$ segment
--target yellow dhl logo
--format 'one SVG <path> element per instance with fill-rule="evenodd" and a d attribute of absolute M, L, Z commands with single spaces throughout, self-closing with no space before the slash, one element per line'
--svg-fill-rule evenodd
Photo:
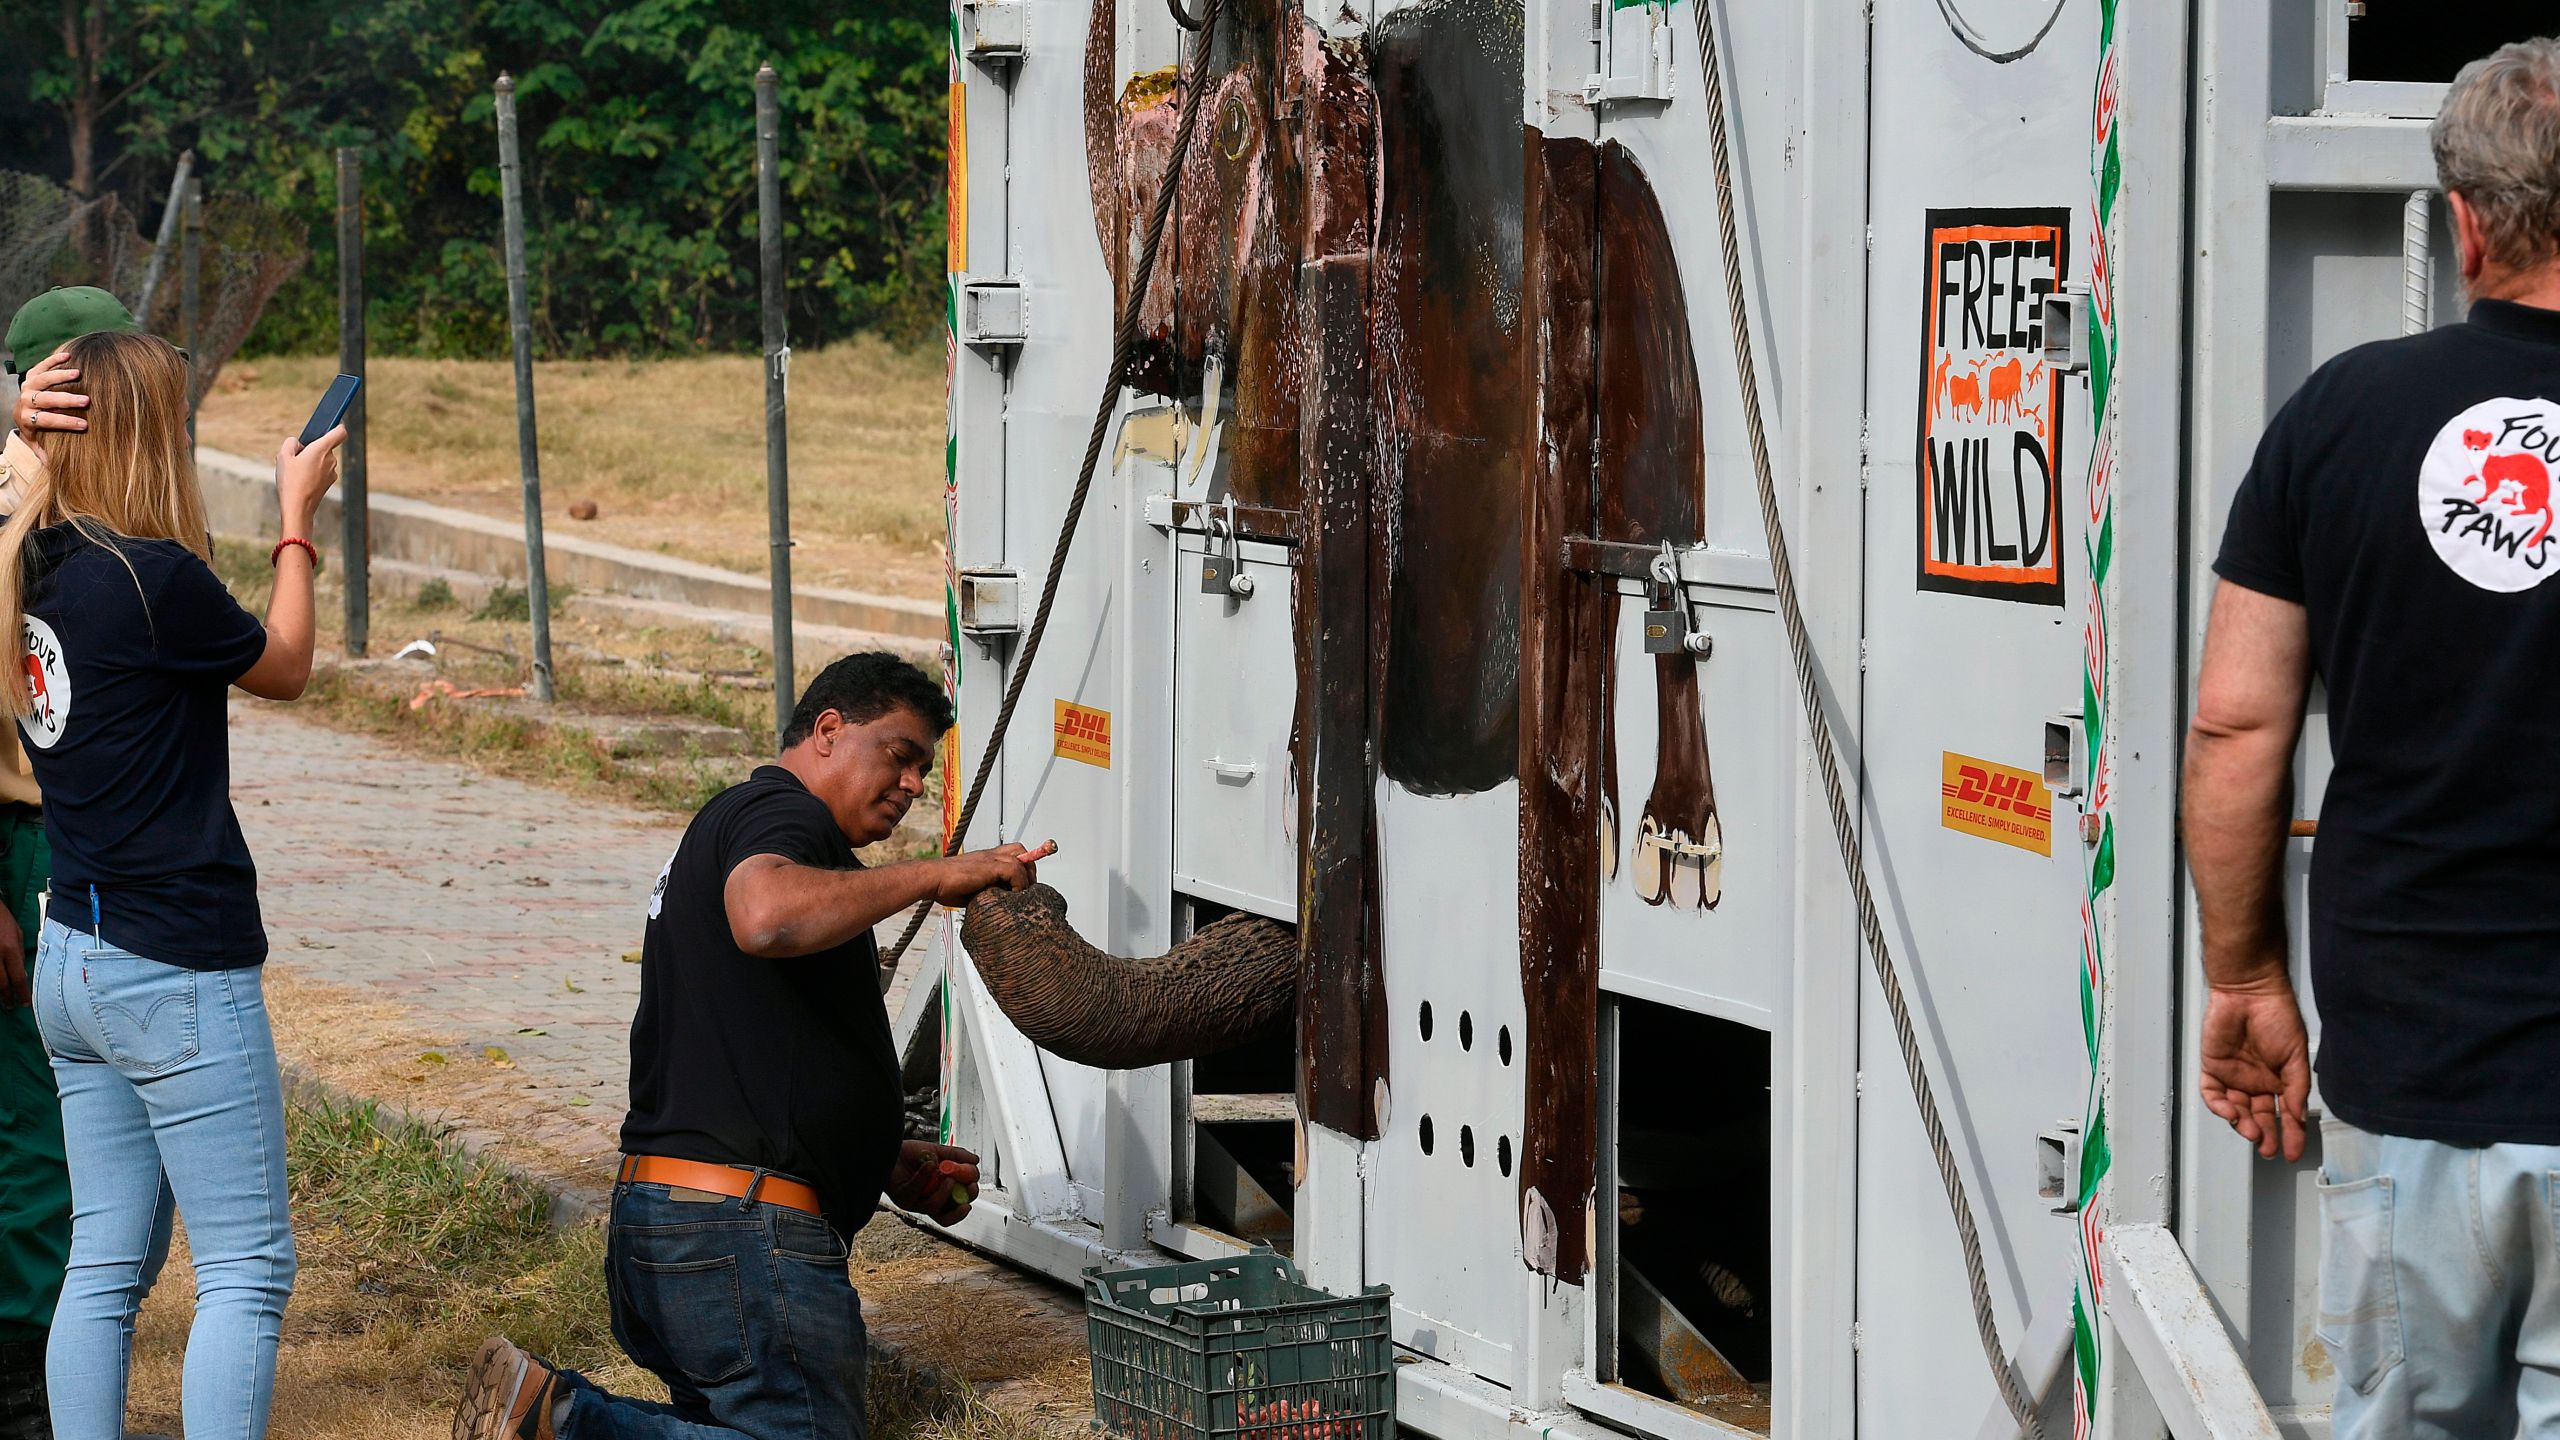
<path fill-rule="evenodd" d="M 1110 712 L 1061 700 L 1054 701 L 1053 752 L 1056 756 L 1108 769 L 1111 764 L 1111 717 Z"/>
<path fill-rule="evenodd" d="M 2044 855 L 2051 855 L 2052 795 L 2039 774 L 1952 752 L 1942 752 L 1942 826 Z"/>

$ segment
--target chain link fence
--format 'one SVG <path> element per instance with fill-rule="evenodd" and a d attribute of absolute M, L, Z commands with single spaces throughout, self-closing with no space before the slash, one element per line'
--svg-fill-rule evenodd
<path fill-rule="evenodd" d="M 134 216 L 113 195 L 85 202 L 57 182 L 27 172 L 0 170 L 0 324 L 30 297 L 54 285 L 88 284 L 109 290 L 131 307 L 137 305 L 153 247 L 145 225 L 157 226 L 158 215 Z M 311 259 L 303 227 L 278 210 L 246 197 L 215 195 L 203 201 L 198 311 L 192 345 L 192 400 L 200 403 L 276 292 Z M 148 315 L 136 315 L 152 332 L 182 344 L 182 268 L 177 236 L 173 235 Z"/>

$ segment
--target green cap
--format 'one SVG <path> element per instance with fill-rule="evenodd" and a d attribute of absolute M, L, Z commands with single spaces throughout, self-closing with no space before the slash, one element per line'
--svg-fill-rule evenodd
<path fill-rule="evenodd" d="M 25 302 L 10 323 L 4 340 L 11 354 L 10 371 L 21 375 L 73 339 L 94 333 L 142 329 L 124 305 L 113 294 L 93 286 L 55 287 Z"/>

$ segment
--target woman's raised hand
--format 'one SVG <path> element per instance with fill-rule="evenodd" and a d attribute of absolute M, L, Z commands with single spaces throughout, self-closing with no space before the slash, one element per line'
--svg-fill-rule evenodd
<path fill-rule="evenodd" d="M 344 424 L 337 426 L 305 448 L 294 438 L 286 438 L 279 452 L 277 474 L 278 498 L 286 535 L 306 538 L 321 499 L 338 477 L 338 450 L 348 436 Z"/>

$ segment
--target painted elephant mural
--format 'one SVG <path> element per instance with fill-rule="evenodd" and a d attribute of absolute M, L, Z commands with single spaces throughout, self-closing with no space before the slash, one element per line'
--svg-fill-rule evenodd
<path fill-rule="evenodd" d="M 1127 303 L 1141 224 L 1164 174 L 1182 106 L 1208 106 L 1173 202 L 1175 220 L 1143 304 L 1135 387 L 1171 397 L 1222 436 L 1225 483 L 1239 502 L 1314 515 L 1333 502 L 1308 447 L 1328 365 L 1364 385 L 1367 432 L 1358 470 L 1374 611 L 1364 641 L 1368 665 L 1313 665 L 1307 568 L 1298 577 L 1300 688 L 1366 685 L 1365 752 L 1390 780 L 1419 795 L 1483 793 L 1521 775 L 1523 504 L 1539 440 L 1528 424 L 1537 355 L 1524 305 L 1524 194 L 1539 136 L 1521 124 L 1523 11 L 1517 0 L 1428 0 L 1394 10 L 1357 35 L 1326 36 L 1293 0 L 1230 0 L 1210 47 L 1187 79 L 1167 68 L 1117 82 L 1118 0 L 1095 0 L 1085 52 L 1085 149 L 1096 230 L 1119 304 Z M 1589 484 L 1566 528 L 1607 541 L 1690 546 L 1704 538 L 1704 441 L 1698 377 L 1674 247 L 1648 178 L 1623 146 L 1601 144 L 1587 169 L 1589 259 L 1572 270 L 1589 318 Z M 1656 777 L 1632 826 L 1620 825 L 1612 735 L 1613 643 L 1573 653 L 1577 695 L 1599 706 L 1596 884 L 1624 878 L 1646 903 L 1711 909 L 1721 895 L 1721 835 L 1696 660 L 1663 655 L 1653 667 Z M 1349 330 L 1324 316 L 1307 277 L 1323 264 L 1361 280 Z M 978 946 L 971 953 L 1000 994 L 1006 969 L 1046 963 L 1041 945 Z M 1155 984 L 1201 987 L 1214 963 L 1160 968 Z M 1307 783 L 1308 699 L 1301 695 L 1300 785 Z M 1146 1053 L 1193 1053 L 1179 1034 L 1147 1043 Z M 1369 855 L 1366 904 L 1374 937 L 1374 854 Z M 1616 598 L 1607 596 L 1603 636 L 1615 637 Z M 1149 1013 L 1199 1014 L 1177 998 Z M 1363 1064 L 1383 1067 L 1382 1041 Z"/>

